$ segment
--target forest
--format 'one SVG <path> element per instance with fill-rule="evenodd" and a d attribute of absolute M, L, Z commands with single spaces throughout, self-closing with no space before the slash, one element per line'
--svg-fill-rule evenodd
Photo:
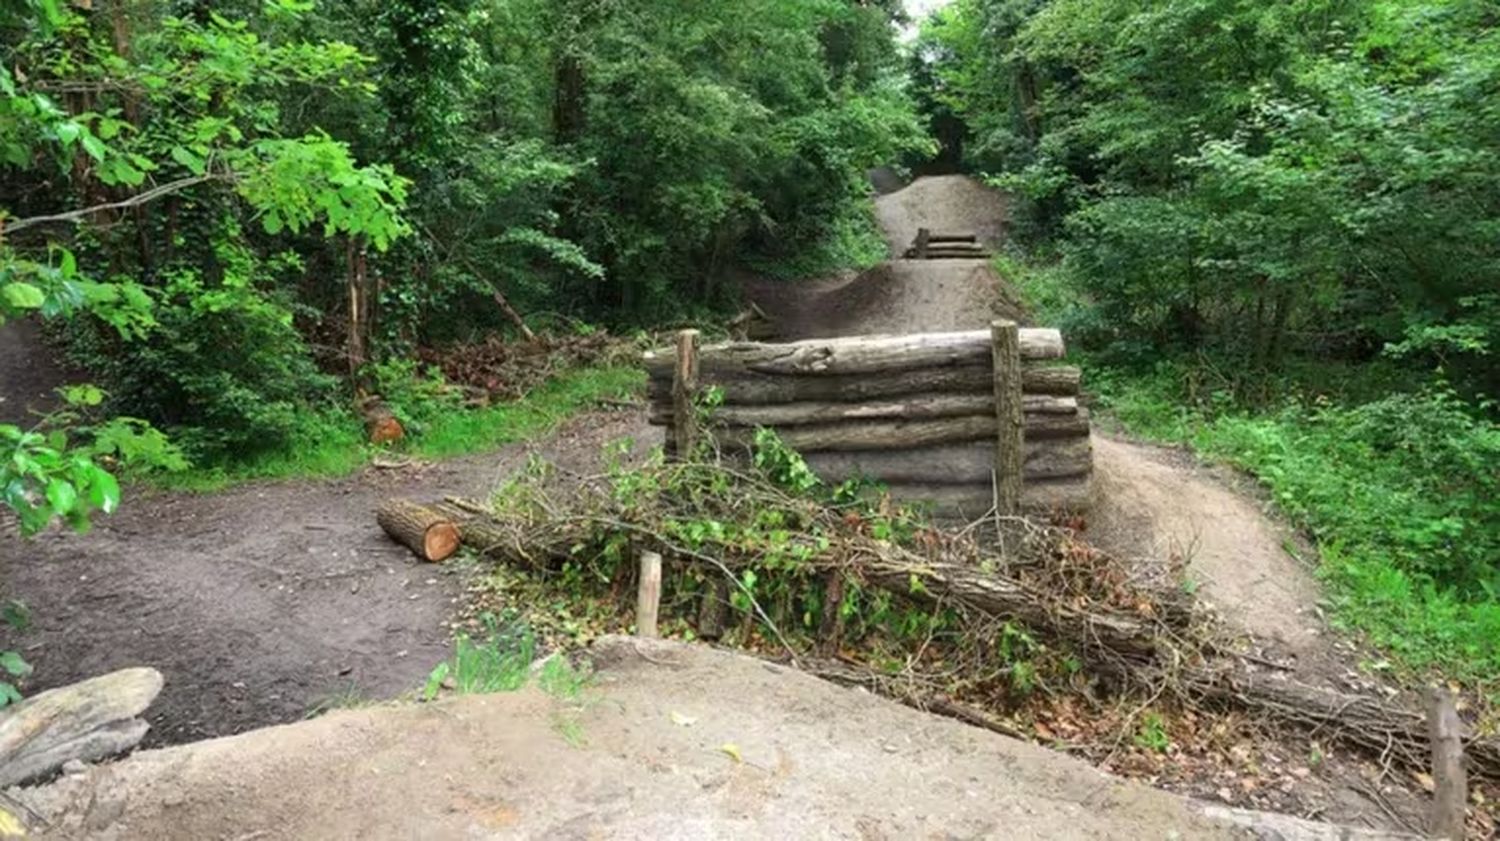
<path fill-rule="evenodd" d="M 1500 11 L 1484 0 L 956 0 L 917 22 L 894 0 L 348 0 L 7 0 L 0 8 L 0 320 L 41 318 L 51 342 L 92 385 L 69 387 L 59 409 L 33 426 L 0 424 L 0 496 L 30 534 L 61 518 L 79 528 L 120 505 L 122 480 L 203 489 L 251 478 L 339 473 L 369 459 L 359 401 L 376 393 L 415 435 L 406 445 L 448 455 L 500 442 L 497 435 L 608 396 L 638 393 L 645 377 L 608 355 L 570 356 L 516 403 L 468 409 L 439 369 L 447 349 L 541 334 L 564 343 L 734 317 L 744 275 L 798 282 L 884 260 L 867 172 L 969 173 L 1011 196 L 1015 211 L 999 270 L 1020 287 L 1038 322 L 1063 329 L 1099 406 L 1130 434 L 1187 446 L 1257 477 L 1283 513 L 1314 537 L 1333 615 L 1404 666 L 1490 686 L 1500 673 L 1500 368 L 1493 355 L 1500 308 Z"/>

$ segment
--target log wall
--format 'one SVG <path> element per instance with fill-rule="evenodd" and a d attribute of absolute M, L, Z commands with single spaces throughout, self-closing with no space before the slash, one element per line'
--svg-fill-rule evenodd
<path fill-rule="evenodd" d="M 882 482 L 902 501 L 928 502 L 940 516 L 973 519 L 1013 505 L 1014 487 L 998 481 L 997 470 L 1020 471 L 1020 507 L 1030 512 L 1079 511 L 1089 507 L 1093 463 L 1088 409 L 1079 405 L 1080 379 L 1078 368 L 1057 364 L 1065 349 L 1058 330 L 1021 329 L 997 321 L 994 330 L 890 336 L 850 337 L 777 344 L 742 342 L 701 347 L 679 340 L 677 348 L 647 354 L 651 423 L 669 427 L 668 443 L 676 441 L 681 402 L 680 365 L 686 352 L 698 388 L 718 388 L 723 399 L 710 417 L 718 440 L 726 446 L 747 446 L 757 427 L 771 427 L 825 479 L 836 482 L 859 476 Z M 1001 401 L 1018 409 L 1022 431 L 1019 457 L 1015 453 L 1014 423 Z"/>

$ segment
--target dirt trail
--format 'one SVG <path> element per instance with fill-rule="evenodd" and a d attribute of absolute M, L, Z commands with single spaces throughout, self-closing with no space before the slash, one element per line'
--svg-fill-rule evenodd
<path fill-rule="evenodd" d="M 0 637 L 0 648 L 17 644 L 37 670 L 32 692 L 129 666 L 154 666 L 166 675 L 165 690 L 146 715 L 153 725 L 148 744 L 179 743 L 298 720 L 320 705 L 346 698 L 388 698 L 415 688 L 449 651 L 448 621 L 462 586 L 458 567 L 417 566 L 407 551 L 391 543 L 374 525 L 373 508 L 387 496 L 433 497 L 456 493 L 485 496 L 506 474 L 522 466 L 531 447 L 516 445 L 488 455 L 400 470 L 370 470 L 345 480 L 257 483 L 214 494 L 129 493 L 126 505 L 87 536 L 55 531 L 26 544 L 0 532 L 0 576 L 8 595 L 26 601 L 36 622 L 27 633 Z M 586 414 L 533 448 L 563 465 L 582 470 L 597 462 L 602 444 L 626 436 L 649 442 L 653 431 L 636 412 Z"/>
<path fill-rule="evenodd" d="M 36 412 L 49 410 L 56 404 L 54 390 L 68 381 L 66 368 L 55 360 L 54 354 L 42 340 L 40 328 L 28 319 L 0 324 L 0 423 L 18 424 L 26 428 L 36 421 Z"/>
<path fill-rule="evenodd" d="M 1189 802 L 1144 786 L 1111 778 L 1076 760 L 736 654 L 695 646 L 611 638 L 595 645 L 596 681 L 577 704 L 533 692 L 462 698 L 433 704 L 338 712 L 311 722 L 136 756 L 19 796 L 52 824 L 51 838 L 145 839 L 571 838 L 813 838 L 1208 839 L 1249 837 L 1200 815 Z"/>
<path fill-rule="evenodd" d="M 1096 433 L 1094 440 L 1099 507 L 1091 514 L 1090 538 L 1108 550 L 1152 565 L 1167 562 L 1174 556 L 1188 560 L 1187 577 L 1201 587 L 1200 594 L 1245 631 L 1274 643 L 1280 654 L 1304 656 L 1319 654 L 1326 645 L 1315 609 L 1320 592 L 1315 578 L 1283 548 L 1296 542 L 1292 532 L 1266 514 L 1253 496 L 1239 492 L 1223 476 L 1200 467 L 1182 453 Z M 867 333 L 891 333 L 984 328 L 998 315 L 1024 319 L 1017 292 L 983 261 L 929 261 L 893 260 L 857 277 L 793 284 L 764 281 L 746 284 L 749 296 L 775 321 L 785 339 L 816 338 Z M 991 247 L 1002 246 L 1010 209 L 1004 197 L 963 175 L 920 178 L 907 187 L 876 198 L 876 216 L 895 255 L 904 249 L 919 228 L 974 231 Z"/>

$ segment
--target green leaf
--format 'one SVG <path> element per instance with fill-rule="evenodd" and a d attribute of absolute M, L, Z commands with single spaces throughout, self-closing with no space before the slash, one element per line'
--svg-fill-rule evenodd
<path fill-rule="evenodd" d="M 0 681 L 0 707 L 19 702 L 24 699 L 17 689 L 9 682 Z"/>
<path fill-rule="evenodd" d="M 45 294 L 38 288 L 30 284 L 21 282 L 13 282 L 0 289 L 0 295 L 11 308 L 18 309 L 38 309 L 45 303 Z"/>
<path fill-rule="evenodd" d="M 92 479 L 89 490 L 92 504 L 107 514 L 113 513 L 117 508 L 120 501 L 121 494 L 118 482 L 115 477 L 103 469 L 96 466 L 93 470 Z"/>
<path fill-rule="evenodd" d="M 280 214 L 276 211 L 272 210 L 267 212 L 262 218 L 262 224 L 266 233 L 273 235 L 279 234 L 284 228 L 284 223 Z"/>
<path fill-rule="evenodd" d="M 0 669 L 15 677 L 23 677 L 29 675 L 32 671 L 32 666 L 16 651 L 0 651 Z"/>
<path fill-rule="evenodd" d="M 55 127 L 55 132 L 58 139 L 65 148 L 71 147 L 78 139 L 82 132 L 82 127 L 77 123 L 69 120 L 68 122 L 60 123 Z"/>
<path fill-rule="evenodd" d="M 106 147 L 104 143 L 91 133 L 85 133 L 81 135 L 81 142 L 83 147 L 88 154 L 97 161 L 103 161 L 106 153 Z"/>
<path fill-rule="evenodd" d="M 183 146 L 174 146 L 170 153 L 172 159 L 192 172 L 196 175 L 202 175 L 206 168 L 205 159 Z"/>
<path fill-rule="evenodd" d="M 67 514 L 73 511 L 77 504 L 78 499 L 76 489 L 70 482 L 60 479 L 53 479 L 48 484 L 46 491 L 46 497 L 54 512 L 61 515 Z"/>

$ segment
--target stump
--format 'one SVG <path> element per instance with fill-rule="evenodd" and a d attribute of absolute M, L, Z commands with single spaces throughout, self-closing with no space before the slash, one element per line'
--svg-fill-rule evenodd
<path fill-rule="evenodd" d="M 460 533 L 458 527 L 444 515 L 435 510 L 410 501 L 397 499 L 386 501 L 377 511 L 377 522 L 390 537 L 408 548 L 421 559 L 428 562 L 440 562 L 452 556 L 460 546 Z"/>

